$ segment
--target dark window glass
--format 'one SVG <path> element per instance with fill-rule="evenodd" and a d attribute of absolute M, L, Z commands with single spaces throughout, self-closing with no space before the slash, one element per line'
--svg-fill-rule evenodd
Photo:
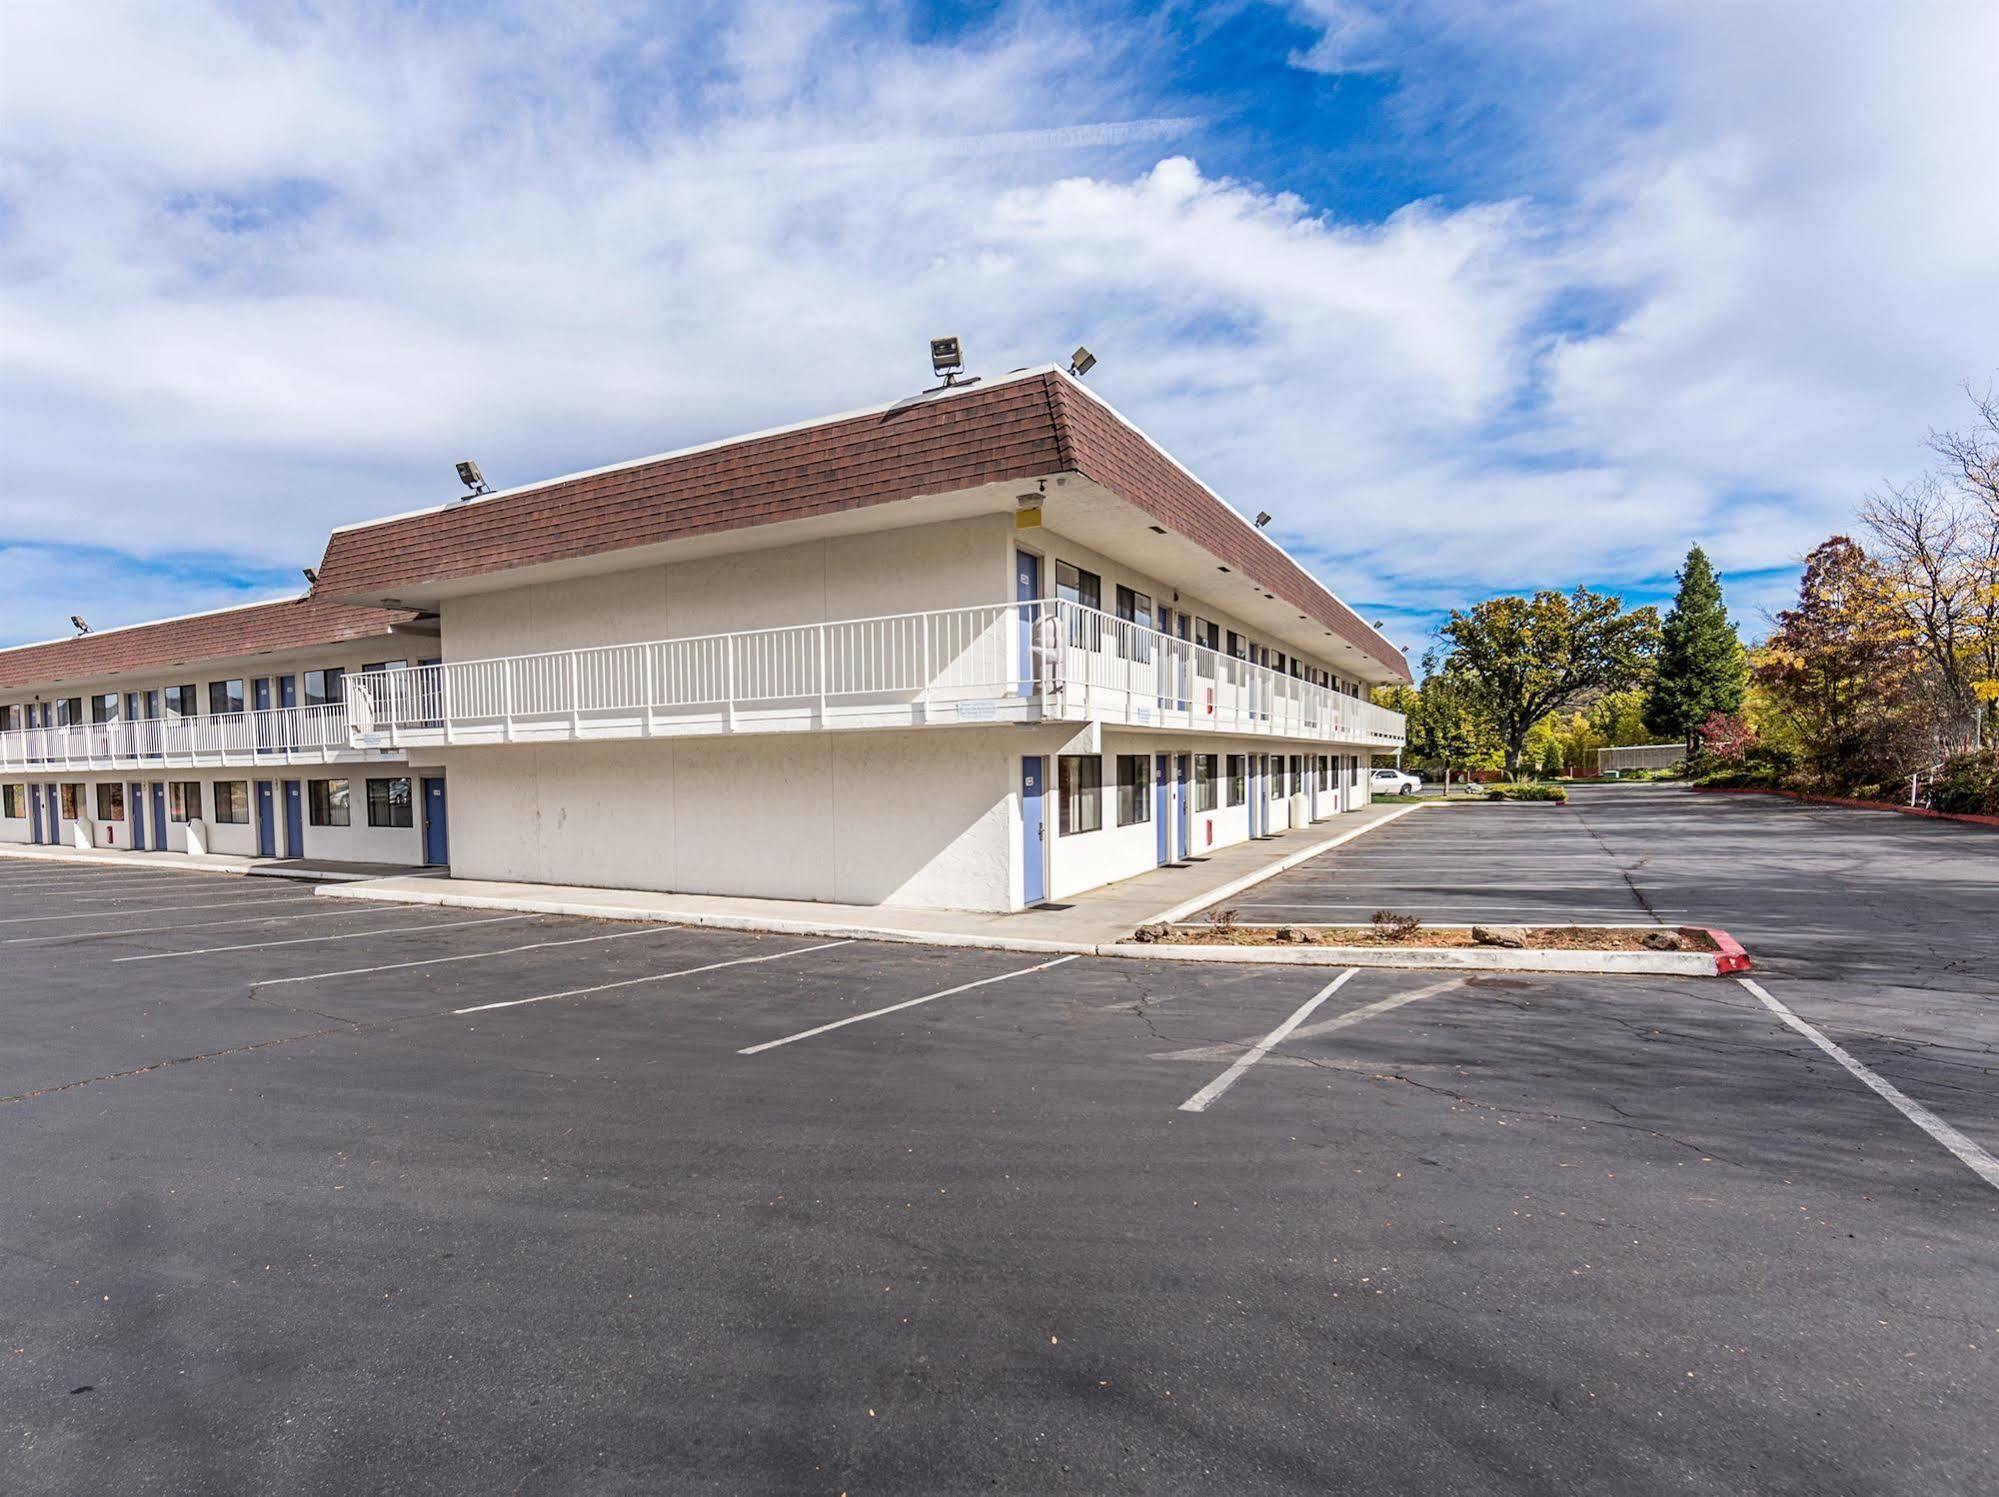
<path fill-rule="evenodd" d="M 208 686 L 209 710 L 212 715 L 241 714 L 245 709 L 245 682 L 241 679 L 210 682 Z"/>
<path fill-rule="evenodd" d="M 61 815 L 64 820 L 76 820 L 79 815 L 79 808 L 82 801 L 83 786 L 79 783 L 66 783 L 61 786 Z"/>
<path fill-rule="evenodd" d="M 1209 754 L 1195 756 L 1194 767 L 1194 799 L 1193 808 L 1196 812 L 1213 811 L 1217 804 L 1217 756 Z"/>
<path fill-rule="evenodd" d="M 306 672 L 304 678 L 305 704 L 309 706 L 336 704 L 344 701 L 344 668 L 331 667 Z"/>
<path fill-rule="evenodd" d="M 124 798 L 124 787 L 122 783 L 99 783 L 96 787 L 96 820 L 103 822 L 123 820 L 125 815 Z"/>
<path fill-rule="evenodd" d="M 344 779 L 330 780 L 311 780 L 307 782 L 309 825 L 329 827 L 343 827 L 352 824 L 349 800 L 350 782 Z"/>
<path fill-rule="evenodd" d="M 1149 822 L 1151 815 L 1151 800 L 1149 781 L 1149 755 L 1118 755 L 1116 762 L 1117 784 L 1117 824 L 1121 826 Z"/>
<path fill-rule="evenodd" d="M 1116 615 L 1120 620 L 1138 627 L 1128 632 L 1126 653 L 1129 658 L 1140 662 L 1150 660 L 1152 654 L 1149 629 L 1152 625 L 1152 603 L 1148 595 L 1121 585 L 1116 588 Z"/>
<path fill-rule="evenodd" d="M 373 827 L 413 827 L 413 810 L 410 778 L 370 779 L 366 782 L 368 809 L 368 826 Z"/>
<path fill-rule="evenodd" d="M 26 787 L 22 784 L 10 783 L 0 787 L 0 814 L 7 818 L 22 819 L 26 818 Z"/>
<path fill-rule="evenodd" d="M 1058 757 L 1059 834 L 1068 835 L 1101 829 L 1101 757 L 1093 755 L 1066 755 Z"/>
<path fill-rule="evenodd" d="M 216 822 L 220 824 L 248 824 L 250 820 L 248 783 L 243 781 L 219 781 L 213 786 Z"/>
<path fill-rule="evenodd" d="M 1246 787 L 1246 756 L 1238 754 L 1229 754 L 1226 760 L 1227 782 L 1227 805 L 1232 806 L 1244 804 L 1247 798 Z"/>
<path fill-rule="evenodd" d="M 99 724 L 108 723 L 116 719 L 118 698 L 116 693 L 107 693 L 91 697 L 91 722 Z"/>
<path fill-rule="evenodd" d="M 165 693 L 165 710 L 167 716 L 191 717 L 199 714 L 199 695 L 194 684 L 183 684 L 168 688 Z"/>
<path fill-rule="evenodd" d="M 1088 609 L 1097 610 L 1101 608 L 1101 580 L 1098 575 L 1058 560 L 1055 569 L 1057 599 Z M 1071 617 L 1070 642 L 1080 647 L 1093 649 L 1097 647 L 1098 623 L 1092 616 Z"/>
<path fill-rule="evenodd" d="M 169 814 L 172 821 L 178 823 L 201 819 L 203 815 L 202 802 L 202 788 L 200 782 L 169 782 Z"/>

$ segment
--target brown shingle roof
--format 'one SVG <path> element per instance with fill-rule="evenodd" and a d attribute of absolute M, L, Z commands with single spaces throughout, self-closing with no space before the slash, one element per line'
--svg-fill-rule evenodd
<path fill-rule="evenodd" d="M 393 626 L 415 618 L 411 611 L 352 606 L 303 597 L 88 634 L 71 639 L 0 650 L 0 690 L 92 679 L 223 658 L 267 653 L 372 638 L 389 634 Z"/>
<path fill-rule="evenodd" d="M 1190 538 L 1407 680 L 1408 663 L 1336 598 L 1134 428 L 1064 375 L 1045 370 L 887 412 L 875 411 L 563 479 L 469 503 L 335 531 L 319 568 L 319 595 L 387 598 L 437 583 L 770 523 L 836 513 L 912 497 L 1078 470 L 1172 530 Z"/>

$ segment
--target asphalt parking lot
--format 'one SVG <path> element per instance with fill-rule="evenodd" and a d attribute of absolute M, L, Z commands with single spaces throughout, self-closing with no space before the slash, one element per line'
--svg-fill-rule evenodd
<path fill-rule="evenodd" d="M 1986 1492 L 1999 1485 L 1999 1189 L 1734 982 L 1304 969 L 1041 957 L 321 901 L 297 883 L 0 860 L 1 1305 L 7 1491 L 837 1491 Z M 1543 807 L 1426 808 L 1340 850 L 1467 911 L 1534 859 L 1553 859 L 1570 909 L 1618 895 L 1666 920 L 1725 925 L 1753 950 L 1764 989 L 1976 1149 L 1998 1152 L 1999 837 L 1899 818 L 1631 787 Z"/>

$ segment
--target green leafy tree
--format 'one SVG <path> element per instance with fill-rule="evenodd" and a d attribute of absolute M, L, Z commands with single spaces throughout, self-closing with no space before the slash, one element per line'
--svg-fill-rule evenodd
<path fill-rule="evenodd" d="M 1725 608 L 1721 584 L 1701 546 L 1692 546 L 1679 573 L 1677 597 L 1663 622 L 1654 673 L 1644 712 L 1645 725 L 1654 733 L 1685 740 L 1690 754 L 1696 751 L 1699 727 L 1714 713 L 1734 714 L 1741 709 L 1749 679 L 1746 653 Z"/>
<path fill-rule="evenodd" d="M 1498 753 L 1497 740 L 1460 679 L 1452 675 L 1433 650 L 1422 659 L 1423 679 L 1419 687 L 1396 686 L 1375 691 L 1377 703 L 1403 713 L 1407 719 L 1408 753 L 1416 763 L 1441 769 L 1447 792 L 1453 772 L 1491 766 Z"/>
<path fill-rule="evenodd" d="M 1443 633 L 1452 649 L 1443 669 L 1461 684 L 1467 702 L 1499 738 L 1508 775 L 1518 776 L 1530 731 L 1551 713 L 1571 711 L 1602 692 L 1624 689 L 1642 677 L 1657 644 L 1659 626 L 1656 611 L 1648 607 L 1625 613 L 1620 599 L 1578 587 L 1571 595 L 1544 589 L 1529 597 L 1512 596 L 1489 599 L 1467 612 L 1453 611 Z"/>

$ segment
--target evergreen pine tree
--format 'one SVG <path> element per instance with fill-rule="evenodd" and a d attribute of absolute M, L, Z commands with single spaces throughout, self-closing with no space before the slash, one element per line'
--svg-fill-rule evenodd
<path fill-rule="evenodd" d="M 1712 712 L 1734 713 L 1741 708 L 1748 682 L 1747 656 L 1725 609 L 1721 585 L 1701 546 L 1693 545 L 1678 576 L 1678 592 L 1663 623 L 1654 676 L 1645 706 L 1645 724 L 1656 733 L 1685 739 L 1690 753 L 1697 750 L 1697 730 Z"/>

